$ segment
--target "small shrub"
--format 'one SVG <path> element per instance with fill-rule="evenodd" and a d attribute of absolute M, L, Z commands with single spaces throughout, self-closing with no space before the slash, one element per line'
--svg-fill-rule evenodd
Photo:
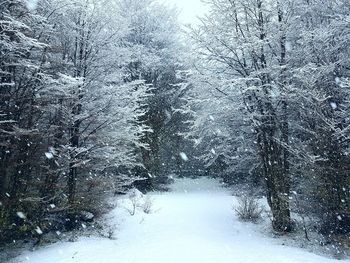
<path fill-rule="evenodd" d="M 150 196 L 146 196 L 144 199 L 144 201 L 141 207 L 144 213 L 149 214 L 153 212 L 153 207 L 154 201 Z"/>
<path fill-rule="evenodd" d="M 259 218 L 260 220 L 263 210 L 263 209 L 259 204 L 257 199 L 251 196 L 242 196 L 238 198 L 238 204 L 234 209 L 236 212 L 239 218 L 244 221 L 251 221 L 256 222 Z"/>
<path fill-rule="evenodd" d="M 129 194 L 128 198 L 131 203 L 131 208 L 127 208 L 127 209 L 131 216 L 134 216 L 136 212 L 137 207 L 140 207 L 140 203 L 143 197 L 142 193 L 135 189 L 133 189 Z"/>

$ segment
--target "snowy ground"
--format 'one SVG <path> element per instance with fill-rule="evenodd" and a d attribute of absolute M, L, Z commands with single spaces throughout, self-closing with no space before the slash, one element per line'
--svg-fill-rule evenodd
<path fill-rule="evenodd" d="M 117 208 L 108 215 L 107 220 L 111 228 L 115 230 L 115 239 L 91 238 L 82 238 L 75 242 L 57 243 L 33 252 L 27 252 L 10 262 L 56 263 L 166 263 L 253 263 L 330 263 L 339 261 L 310 253 L 305 250 L 279 245 L 272 239 L 264 236 L 251 224 L 239 222 L 232 209 L 233 197 L 214 180 L 206 179 L 195 180 L 189 179 L 176 180 L 170 193 L 155 193 L 150 196 L 153 200 L 153 213 L 145 214 L 140 207 L 132 217 L 129 212 L 131 201 L 127 199 L 119 200 Z M 350 262 L 348 259 L 341 262 Z"/>

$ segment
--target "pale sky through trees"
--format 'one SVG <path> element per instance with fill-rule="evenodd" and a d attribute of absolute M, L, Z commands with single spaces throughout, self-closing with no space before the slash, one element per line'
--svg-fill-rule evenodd
<path fill-rule="evenodd" d="M 202 0 L 162 0 L 166 3 L 175 4 L 173 5 L 179 6 L 178 7 L 180 11 L 180 15 L 179 16 L 181 21 L 186 24 L 194 24 L 198 23 L 198 16 L 200 17 L 204 15 L 207 12 L 208 8 L 205 4 L 200 1 Z"/>

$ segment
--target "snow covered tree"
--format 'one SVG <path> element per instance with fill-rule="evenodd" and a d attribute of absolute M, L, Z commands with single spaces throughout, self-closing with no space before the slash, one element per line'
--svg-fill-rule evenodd
<path fill-rule="evenodd" d="M 171 40 L 167 48 L 160 46 L 169 40 L 163 39 L 161 25 L 156 24 L 157 16 L 164 22 L 169 20 L 169 24 L 164 24 L 165 32 L 175 32 L 174 21 L 156 8 L 148 10 L 149 22 L 147 41 L 142 45 L 130 39 L 134 29 L 129 17 L 120 12 L 120 2 L 81 0 L 73 1 L 59 0 L 41 0 L 35 5 L 26 5 L 27 1 L 8 1 L 1 3 L 0 36 L 1 75 L 0 132 L 0 175 L 0 229 L 4 240 L 12 233 L 12 239 L 23 234 L 41 235 L 43 231 L 75 226 L 81 218 L 81 212 L 99 212 L 99 202 L 103 201 L 105 193 L 122 191 L 138 179 L 133 170 L 137 167 L 143 167 L 141 150 L 149 149 L 148 142 L 144 140 L 146 134 L 150 134 L 151 129 L 146 121 L 149 110 L 149 102 L 155 85 L 149 80 L 162 82 L 161 75 L 174 74 L 167 66 L 172 57 Z M 143 66 L 143 76 L 131 78 L 131 65 L 136 62 Z M 134 37 L 144 38 L 142 31 Z M 154 80 L 146 74 L 155 74 Z"/>
<path fill-rule="evenodd" d="M 40 159 L 39 143 L 42 138 L 37 126 L 37 122 L 40 118 L 40 111 L 36 95 L 45 75 L 40 72 L 40 55 L 47 46 L 36 39 L 35 33 L 32 27 L 41 22 L 41 17 L 33 15 L 28 9 L 24 1 L 2 1 L 0 7 L 0 94 L 1 98 L 0 107 L 0 198 L 1 207 L 0 229 L 4 238 L 8 235 L 6 230 L 11 229 L 11 224 L 19 220 L 15 213 L 25 206 L 25 194 L 34 180 L 33 175 L 41 170 L 36 160 Z"/>
<path fill-rule="evenodd" d="M 159 169 L 161 141 L 171 107 L 180 94 L 174 84 L 179 82 L 176 76 L 177 70 L 183 67 L 179 56 L 181 45 L 177 37 L 179 30 L 176 19 L 176 11 L 150 0 L 132 1 L 58 0 L 20 1 L 1 1 L 0 28 L 1 83 L 0 122 L 0 199 L 0 229 L 2 233 L 9 232 L 21 234 L 20 228 L 27 234 L 39 235 L 46 230 L 75 226 L 82 211 L 98 212 L 100 201 L 108 191 L 119 192 L 139 178 L 137 172 L 145 167 L 151 173 Z M 11 226 L 14 221 L 17 228 Z"/>
<path fill-rule="evenodd" d="M 193 79 L 194 94 L 188 101 L 188 105 L 194 113 L 194 119 L 192 133 L 207 144 L 208 140 L 228 151 L 228 156 L 241 156 L 241 160 L 249 160 L 248 156 L 240 155 L 235 142 L 241 135 L 244 139 L 246 147 L 254 164 L 259 156 L 259 165 L 257 170 L 266 184 L 266 196 L 272 212 L 274 229 L 280 231 L 290 231 L 292 227 L 289 203 L 291 188 L 300 190 L 305 196 L 305 204 L 308 211 L 315 211 L 323 222 L 331 222 L 332 226 L 325 224 L 325 228 L 344 231 L 348 216 L 347 195 L 348 178 L 346 174 L 348 158 L 348 117 L 348 61 L 344 58 L 348 57 L 348 14 L 349 4 L 343 1 L 249 1 L 211 0 L 211 13 L 202 19 L 202 24 L 190 33 L 200 55 L 196 67 L 198 76 Z M 211 132 L 210 119 L 223 130 L 231 131 L 222 136 Z M 239 122 L 251 125 L 250 129 Z M 211 156 L 207 154 L 206 159 L 213 160 Z M 319 206 L 312 205 L 316 202 L 323 204 Z"/>
<path fill-rule="evenodd" d="M 251 126 L 255 133 L 257 150 L 260 157 L 260 168 L 262 177 L 266 182 L 267 198 L 273 214 L 273 225 L 276 230 L 289 232 L 292 228 L 288 196 L 289 192 L 288 137 L 288 126 L 287 103 L 285 94 L 288 86 L 285 75 L 286 67 L 286 33 L 288 13 L 288 2 L 284 0 L 283 5 L 278 1 L 210 1 L 211 12 L 207 17 L 202 19 L 202 24 L 199 29 L 192 31 L 192 36 L 202 54 L 203 58 L 212 70 L 212 75 L 218 75 L 224 85 L 214 86 L 220 92 L 228 96 L 238 108 L 243 104 L 247 113 L 250 117 Z M 237 96 L 241 97 L 241 103 L 236 101 Z"/>
<path fill-rule="evenodd" d="M 148 96 L 149 87 L 141 80 L 125 83 L 125 66 L 130 62 L 129 47 L 124 46 L 123 39 L 128 31 L 121 16 L 111 16 L 116 13 L 116 5 L 112 3 L 102 3 L 98 1 L 43 1 L 38 11 L 49 14 L 48 19 L 54 28 L 54 36 L 49 39 L 53 51 L 48 57 L 49 64 L 56 70 L 61 70 L 64 75 L 53 81 L 53 92 L 58 90 L 65 99 L 61 100 L 65 115 L 64 131 L 67 138 L 63 148 L 67 155 L 65 157 L 68 161 L 69 171 L 63 175 L 67 180 L 67 190 L 68 202 L 72 207 L 80 206 L 82 199 L 86 199 L 86 191 L 90 191 L 94 181 L 100 181 L 106 190 L 109 184 L 119 188 L 124 184 L 131 183 L 136 179 L 132 175 L 122 174 L 117 169 L 122 165 L 130 169 L 136 165 L 140 165 L 139 154 L 135 150 L 139 147 L 146 147 L 140 141 L 141 136 L 149 129 L 143 124 L 139 122 L 139 118 L 145 114 L 144 110 L 139 107 Z M 48 98 L 52 88 L 48 86 Z M 47 10 L 56 10 L 52 14 Z M 63 77 L 63 83 L 58 79 Z"/>
<path fill-rule="evenodd" d="M 313 183 L 307 185 L 312 189 L 306 189 L 301 186 L 309 204 L 312 212 L 318 216 L 324 233 L 330 233 L 335 232 L 342 233 L 350 231 L 348 226 L 349 218 L 349 179 L 347 173 L 349 166 L 348 148 L 349 134 L 348 130 L 349 124 L 348 116 L 349 108 L 349 76 L 348 59 L 343 59 L 349 56 L 349 33 L 346 29 L 349 25 L 349 10 L 350 6 L 347 1 L 327 1 L 323 2 L 317 1 L 301 1 L 296 11 L 301 19 L 294 29 L 294 38 L 290 43 L 293 55 L 291 62 L 294 68 L 294 75 L 299 99 L 300 123 L 301 130 L 297 131 L 307 146 L 304 150 L 314 160 L 302 169 L 304 176 L 303 184 L 308 181 Z M 318 203 L 313 207 L 312 203 Z"/>
<path fill-rule="evenodd" d="M 123 0 L 118 3 L 119 9 L 119 13 L 127 22 L 129 29 L 129 33 L 124 37 L 125 45 L 130 47 L 131 61 L 125 69 L 127 76 L 125 81 L 132 81 L 140 79 L 145 80 L 145 84 L 150 85 L 151 89 L 149 98 L 146 107 L 147 113 L 140 120 L 149 126 L 152 129 L 143 136 L 142 142 L 149 145 L 149 148 L 142 148 L 143 163 L 147 171 L 148 176 L 155 177 L 159 176 L 164 162 L 161 152 L 165 150 L 167 144 L 171 138 L 166 136 L 171 133 L 169 124 L 171 119 L 175 101 L 179 94 L 177 85 L 180 81 L 177 77 L 177 71 L 184 69 L 185 66 L 180 54 L 183 53 L 183 48 L 179 34 L 179 26 L 177 20 L 177 11 L 153 0 Z M 173 140 L 177 140 L 174 136 Z"/>

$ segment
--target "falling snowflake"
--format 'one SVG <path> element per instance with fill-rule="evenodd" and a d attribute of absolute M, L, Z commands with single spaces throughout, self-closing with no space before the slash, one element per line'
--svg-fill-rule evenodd
<path fill-rule="evenodd" d="M 20 211 L 16 213 L 18 217 L 22 219 L 26 219 L 26 215 L 22 212 L 21 213 Z"/>
<path fill-rule="evenodd" d="M 53 159 L 54 157 L 52 153 L 50 152 L 45 152 L 45 155 L 47 159 Z"/>
<path fill-rule="evenodd" d="M 29 10 L 35 10 L 37 6 L 37 2 L 39 1 L 36 0 L 27 0 L 26 2 L 28 3 L 26 3 Z"/>
<path fill-rule="evenodd" d="M 331 102 L 330 105 L 331 106 L 333 110 L 337 109 L 337 104 L 335 102 Z"/>
<path fill-rule="evenodd" d="M 40 235 L 44 234 L 43 233 L 43 232 L 39 226 L 38 225 L 35 229 L 36 232 Z"/>
<path fill-rule="evenodd" d="M 180 156 L 183 161 L 188 161 L 188 159 L 187 155 L 183 152 L 182 153 L 181 151 Z"/>

